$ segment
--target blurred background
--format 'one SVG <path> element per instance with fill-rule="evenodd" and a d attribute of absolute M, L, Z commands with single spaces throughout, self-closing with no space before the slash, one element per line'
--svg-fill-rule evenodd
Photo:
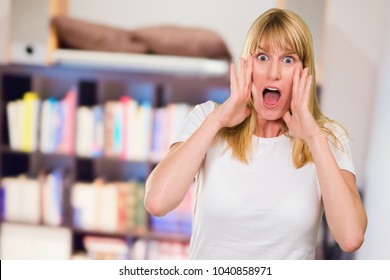
<path fill-rule="evenodd" d="M 248 0 L 244 1 L 230 0 L 168 0 L 164 1 L 110 0 L 57 1 L 51 0 L 0 0 L 0 72 L 1 180 L 1 259 L 100 258 L 162 259 L 187 258 L 191 222 L 191 192 L 182 206 L 165 220 L 151 218 L 141 208 L 143 182 L 151 170 L 166 151 L 166 146 L 180 123 L 173 123 L 172 119 L 184 118 L 193 105 L 211 99 L 221 103 L 229 94 L 228 60 L 238 61 L 245 36 L 252 22 L 264 11 L 273 7 L 291 9 L 308 23 L 313 35 L 320 102 L 323 112 L 346 127 L 350 135 L 358 185 L 367 211 L 369 221 L 364 245 L 354 254 L 344 254 L 333 241 L 325 225 L 320 234 L 318 259 L 390 259 L 390 177 L 390 91 L 390 4 L 384 0 Z M 176 32 L 176 38 L 188 38 L 183 44 L 193 44 L 196 31 L 208 36 L 202 53 L 183 54 L 181 45 L 173 52 L 159 53 L 167 43 L 164 39 L 164 30 L 139 30 L 166 25 L 185 28 Z M 149 44 L 146 50 L 139 47 L 135 53 L 95 48 L 99 39 L 112 47 L 112 33 L 123 39 L 124 31 L 139 32 L 135 41 Z M 63 15 L 83 22 L 59 22 L 55 31 L 48 25 L 54 15 Z M 230 53 L 215 54 L 208 53 L 211 40 Z M 130 132 L 119 129 L 131 125 L 123 121 L 126 115 L 135 120 Z M 75 46 L 83 47 L 82 40 L 90 42 L 91 50 L 77 51 Z M 58 33 L 61 28 L 71 34 L 60 42 Z M 42 119 L 54 119 L 54 129 Z M 154 50 L 150 44 L 155 38 L 159 39 Z M 54 109 L 62 112 L 61 117 L 50 113 Z M 57 133 L 71 140 L 57 140 Z M 128 197 L 123 201 L 118 197 Z"/>

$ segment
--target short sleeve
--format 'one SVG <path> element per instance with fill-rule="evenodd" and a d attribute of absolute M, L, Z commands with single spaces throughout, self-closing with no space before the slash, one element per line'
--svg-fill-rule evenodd
<path fill-rule="evenodd" d="M 216 107 L 217 105 L 218 104 L 212 101 L 207 101 L 207 102 L 197 105 L 194 108 L 189 114 L 183 124 L 182 128 L 181 128 L 179 133 L 175 137 L 171 145 L 178 142 L 183 142 L 187 140 L 200 126 L 203 122 L 209 113 L 213 111 Z"/>
<path fill-rule="evenodd" d="M 339 125 L 333 124 L 329 127 L 337 138 L 340 143 L 333 143 L 334 141 L 329 140 L 329 146 L 340 169 L 346 170 L 350 172 L 355 175 L 355 169 L 351 152 L 350 147 L 350 138 L 346 132 Z"/>

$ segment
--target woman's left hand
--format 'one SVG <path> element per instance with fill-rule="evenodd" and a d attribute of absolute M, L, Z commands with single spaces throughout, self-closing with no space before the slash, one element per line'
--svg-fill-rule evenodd
<path fill-rule="evenodd" d="M 312 82 L 312 75 L 308 75 L 309 68 L 302 69 L 301 67 L 297 67 L 294 72 L 293 80 L 292 97 L 291 106 L 290 111 L 288 111 L 284 114 L 283 118 L 289 130 L 289 134 L 297 138 L 301 139 L 307 143 L 317 134 L 322 131 L 316 122 L 312 114 L 309 110 L 309 102 L 311 90 Z"/>

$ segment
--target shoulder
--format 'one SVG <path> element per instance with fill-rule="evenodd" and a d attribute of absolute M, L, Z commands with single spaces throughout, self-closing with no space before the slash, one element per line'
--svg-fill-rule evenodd
<path fill-rule="evenodd" d="M 201 119 L 199 120 L 206 118 L 206 116 L 214 110 L 218 105 L 218 103 L 216 103 L 213 101 L 208 101 L 203 103 L 202 103 L 195 106 L 190 115 L 192 116 L 190 117 Z"/>
<path fill-rule="evenodd" d="M 206 115 L 213 111 L 218 105 L 219 104 L 213 101 L 210 100 L 203 103 L 196 105 L 195 108 L 196 109 L 201 111 Z"/>

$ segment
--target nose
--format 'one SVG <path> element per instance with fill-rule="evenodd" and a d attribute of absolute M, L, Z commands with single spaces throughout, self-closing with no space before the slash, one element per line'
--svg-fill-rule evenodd
<path fill-rule="evenodd" d="M 275 60 L 274 60 L 270 63 L 269 74 L 269 78 L 271 78 L 273 80 L 279 80 L 281 77 L 279 61 Z"/>

